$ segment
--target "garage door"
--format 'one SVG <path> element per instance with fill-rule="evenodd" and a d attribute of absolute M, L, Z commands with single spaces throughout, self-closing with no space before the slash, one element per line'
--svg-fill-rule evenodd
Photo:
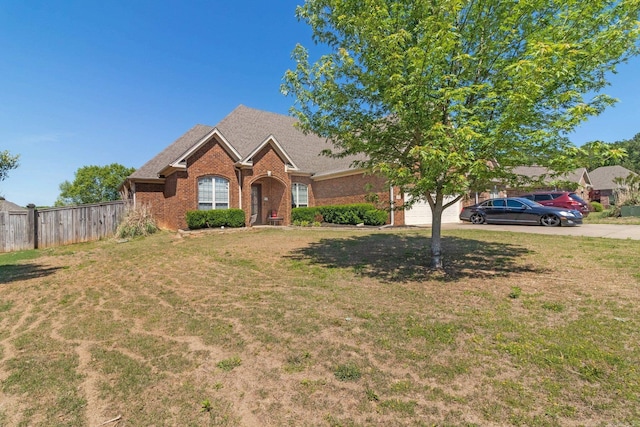
<path fill-rule="evenodd" d="M 432 221 L 432 215 L 430 205 L 425 201 L 420 201 L 413 205 L 411 209 L 405 211 L 405 225 L 431 225 Z M 459 216 L 461 209 L 461 201 L 458 201 L 443 211 L 442 219 L 442 223 L 460 223 Z M 445 204 L 454 199 L 454 197 L 445 197 L 444 203 Z M 405 200 L 410 200 L 410 196 L 405 193 Z"/>

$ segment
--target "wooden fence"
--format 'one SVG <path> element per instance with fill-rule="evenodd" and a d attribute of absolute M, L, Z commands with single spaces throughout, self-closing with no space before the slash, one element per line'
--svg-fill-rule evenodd
<path fill-rule="evenodd" d="M 125 216 L 128 204 L 124 201 L 117 201 L 94 204 L 56 208 L 39 209 L 31 208 L 25 211 L 10 211 L 0 212 L 0 252 L 7 252 L 40 248 L 40 249 L 69 244 L 93 241 L 113 236 L 118 226 Z"/>

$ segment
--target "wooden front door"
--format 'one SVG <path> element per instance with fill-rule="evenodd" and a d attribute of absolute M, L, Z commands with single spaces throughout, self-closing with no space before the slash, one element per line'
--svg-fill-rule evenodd
<path fill-rule="evenodd" d="M 253 224 L 262 224 L 262 208 L 261 210 L 262 205 L 261 200 L 262 202 L 262 188 L 260 184 L 253 184 L 251 187 L 251 218 L 257 218 Z"/>

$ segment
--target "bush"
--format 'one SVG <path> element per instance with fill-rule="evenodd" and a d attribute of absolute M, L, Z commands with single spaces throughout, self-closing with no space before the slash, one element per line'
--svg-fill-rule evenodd
<path fill-rule="evenodd" d="M 215 210 L 204 210 L 188 211 L 186 214 L 186 221 L 189 229 L 212 228 L 222 227 L 225 226 L 235 228 L 245 226 L 245 214 L 243 210 L 239 209 L 217 209 Z"/>
<path fill-rule="evenodd" d="M 387 219 L 387 215 L 386 211 L 375 208 L 373 204 L 366 204 L 361 204 L 336 205 L 328 206 L 322 206 L 318 208 L 325 222 L 336 224 L 343 224 L 354 225 L 362 223 L 369 225 L 381 225 L 385 223 Z"/>
<path fill-rule="evenodd" d="M 245 226 L 245 212 L 241 209 L 227 209 L 227 221 L 228 219 L 227 225 L 228 227 L 237 228 Z"/>
<path fill-rule="evenodd" d="M 291 214 L 292 222 L 295 224 L 300 222 L 304 222 L 311 223 L 317 220 L 316 216 L 321 216 L 317 207 L 301 207 L 297 208 L 293 208 Z M 320 217 L 320 221 L 322 220 Z"/>
<path fill-rule="evenodd" d="M 156 222 L 151 213 L 150 209 L 144 205 L 141 205 L 129 210 L 123 220 L 118 226 L 116 230 L 116 237 L 121 238 L 130 238 L 138 236 L 144 236 L 155 233 L 158 229 Z"/>
<path fill-rule="evenodd" d="M 603 205 L 600 203 L 595 201 L 591 201 L 590 204 L 594 211 L 597 212 L 602 212 L 603 210 Z"/>
<path fill-rule="evenodd" d="M 370 210 L 365 212 L 363 216 L 364 225 L 380 226 L 385 224 L 387 220 L 388 216 L 387 211 L 379 209 Z"/>

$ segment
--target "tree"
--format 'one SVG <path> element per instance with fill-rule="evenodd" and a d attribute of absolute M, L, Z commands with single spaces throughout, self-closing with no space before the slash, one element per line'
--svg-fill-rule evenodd
<path fill-rule="evenodd" d="M 621 165 L 640 174 L 640 133 L 637 133 L 632 139 L 626 140 L 621 141 L 613 143 L 614 147 L 620 148 L 625 150 L 627 154 L 626 158 L 620 162 L 616 163 Z"/>
<path fill-rule="evenodd" d="M 61 192 L 54 205 L 58 206 L 77 204 L 84 204 L 118 200 L 120 199 L 119 187 L 126 178 L 136 170 L 133 168 L 129 168 L 116 163 L 105 166 L 85 166 L 78 169 L 75 174 L 75 178 L 73 182 L 65 181 L 59 186 Z"/>
<path fill-rule="evenodd" d="M 315 43 L 328 47 L 328 52 L 311 64 L 308 50 L 298 44 L 293 53 L 297 68 L 286 72 L 281 91 L 296 98 L 292 113 L 299 119 L 301 128 L 331 140 L 334 148 L 325 154 L 339 156 L 364 153 L 368 159 L 355 164 L 385 175 L 391 184 L 399 185 L 416 200 L 426 199 L 432 210 L 431 266 L 443 269 L 441 249 L 441 219 L 446 195 L 460 195 L 475 188 L 484 189 L 491 180 L 505 178 L 515 165 L 540 165 L 561 174 L 572 168 L 578 150 L 565 136 L 589 116 L 598 114 L 616 101 L 600 92 L 607 84 L 606 73 L 614 70 L 617 64 L 638 53 L 638 0 L 562 2 L 542 0 L 394 0 L 308 0 L 296 10 L 298 18 L 310 25 Z"/>
<path fill-rule="evenodd" d="M 8 171 L 15 169 L 19 166 L 18 159 L 19 161 L 19 155 L 12 156 L 8 150 L 0 151 L 0 182 L 7 178 L 8 174 Z"/>
<path fill-rule="evenodd" d="M 618 146 L 600 141 L 594 141 L 584 144 L 581 148 L 581 152 L 577 160 L 579 167 L 584 167 L 589 171 L 590 171 L 603 166 L 610 166 L 622 163 L 627 156 L 627 150 L 622 146 Z"/>

